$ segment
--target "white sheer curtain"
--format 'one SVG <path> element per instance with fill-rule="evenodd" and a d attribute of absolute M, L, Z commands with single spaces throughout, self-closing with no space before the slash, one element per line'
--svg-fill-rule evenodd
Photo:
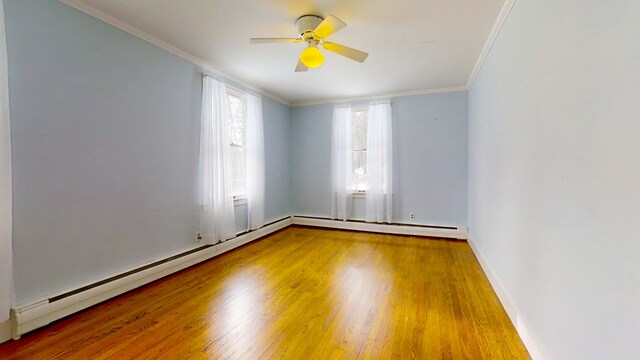
<path fill-rule="evenodd" d="M 200 222 L 201 232 L 205 243 L 213 244 L 235 237 L 235 220 L 233 199 L 230 151 L 230 125 L 227 119 L 227 115 L 230 111 L 225 84 L 205 75 L 203 79 L 203 88 L 200 149 L 200 199 L 201 203 Z"/>
<path fill-rule="evenodd" d="M 262 106 L 261 98 L 252 94 L 248 94 L 247 113 L 247 194 L 249 226 L 252 231 L 260 228 L 264 225 L 265 209 L 265 164 L 264 141 L 263 125 Z"/>
<path fill-rule="evenodd" d="M 352 111 L 350 107 L 338 107 L 333 110 L 332 131 L 332 144 L 331 175 L 332 179 L 331 186 L 332 211 L 331 214 L 332 218 L 346 220 L 348 219 L 348 199 L 350 199 L 352 194 L 352 134 L 351 130 L 352 124 Z"/>
<path fill-rule="evenodd" d="M 14 302 L 12 254 L 12 196 L 11 161 L 11 147 L 10 130 L 7 64 L 6 43 L 3 7 L 0 3 L 0 324 L 10 318 L 10 308 Z"/>
<path fill-rule="evenodd" d="M 365 218 L 367 222 L 392 222 L 392 112 L 390 103 L 382 103 L 369 105 L 369 115 L 367 127 L 367 177 L 368 187 L 366 197 L 366 216 Z"/>

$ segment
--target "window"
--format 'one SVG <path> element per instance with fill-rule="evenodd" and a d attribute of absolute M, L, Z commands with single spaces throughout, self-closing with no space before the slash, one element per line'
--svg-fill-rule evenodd
<path fill-rule="evenodd" d="M 364 107 L 362 108 L 353 108 L 352 117 L 352 149 L 353 171 L 353 192 L 364 193 L 367 189 L 367 132 L 368 108 Z"/>
<path fill-rule="evenodd" d="M 349 205 L 352 199 L 359 197 L 366 199 L 366 222 L 391 222 L 392 188 L 392 111 L 390 102 L 371 103 L 367 107 L 335 106 L 333 110 L 332 121 L 331 154 L 331 218 L 346 220 L 351 216 L 352 210 Z"/>
<path fill-rule="evenodd" d="M 247 150 L 246 146 L 247 142 L 247 99 L 245 95 L 237 91 L 228 88 L 227 92 L 230 111 L 228 115 L 228 119 L 230 126 L 230 151 L 232 171 L 232 190 L 234 199 L 246 198 L 247 192 Z"/>

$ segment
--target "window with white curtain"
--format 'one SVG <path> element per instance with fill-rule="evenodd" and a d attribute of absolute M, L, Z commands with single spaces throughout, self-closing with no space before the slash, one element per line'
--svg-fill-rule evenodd
<path fill-rule="evenodd" d="M 332 120 L 331 167 L 331 215 L 333 219 L 339 219 L 346 221 L 350 216 L 350 202 L 354 194 L 366 194 L 366 222 L 392 222 L 392 117 L 391 104 L 387 102 L 371 103 L 368 107 L 338 106 L 334 108 Z"/>
<path fill-rule="evenodd" d="M 230 111 L 227 115 L 227 120 L 230 125 L 230 152 L 232 172 L 232 187 L 234 199 L 242 199 L 247 197 L 247 99 L 246 94 L 227 87 L 227 93 Z"/>
<path fill-rule="evenodd" d="M 200 226 L 204 241 L 211 245 L 234 237 L 236 233 L 234 199 L 246 198 L 248 223 L 250 229 L 255 230 L 264 226 L 264 194 L 265 190 L 264 141 L 262 102 L 260 97 L 228 86 L 217 79 L 204 75 L 203 81 L 199 168 L 200 206 Z"/>
<path fill-rule="evenodd" d="M 353 182 L 353 193 L 365 193 L 367 189 L 367 136 L 368 108 L 366 107 L 354 107 L 352 110 L 352 150 L 353 172 L 352 180 Z"/>

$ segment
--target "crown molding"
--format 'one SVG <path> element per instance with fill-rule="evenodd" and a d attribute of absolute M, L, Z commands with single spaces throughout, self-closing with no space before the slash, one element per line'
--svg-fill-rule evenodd
<path fill-rule="evenodd" d="M 332 104 L 337 104 L 346 102 L 363 101 L 384 99 L 402 97 L 420 95 L 434 94 L 466 91 L 468 90 L 466 86 L 459 86 L 457 87 L 452 87 L 418 90 L 414 91 L 396 92 L 377 95 L 366 96 L 345 98 L 338 98 L 323 100 L 311 101 L 295 102 L 290 105 L 293 107 L 299 107 L 315 105 Z"/>
<path fill-rule="evenodd" d="M 218 69 L 212 64 L 185 51 L 153 36 L 145 32 L 138 28 L 116 18 L 80 0 L 57 0 L 62 3 L 91 16 L 130 34 L 145 41 L 163 49 L 188 61 L 208 72 L 214 75 L 222 77 L 239 85 L 249 90 L 270 98 L 282 104 L 290 107 L 291 103 L 263 89 L 254 86 L 230 75 Z"/>
<path fill-rule="evenodd" d="M 467 82 L 466 87 L 468 89 L 470 89 L 487 56 L 489 52 L 501 30 L 508 16 L 516 1 L 517 0 L 505 0 L 502 8 L 494 24 L 490 34 L 486 41 L 482 50 L 477 60 L 473 70 Z"/>
<path fill-rule="evenodd" d="M 409 96 L 465 91 L 469 90 L 482 65 L 505 22 L 516 0 L 506 0 L 495 22 L 491 32 L 477 60 L 473 70 L 465 86 L 428 89 L 365 96 L 296 102 L 290 102 L 274 94 L 232 76 L 218 69 L 212 64 L 181 49 L 151 35 L 132 25 L 118 19 L 80 0 L 57 0 L 60 2 L 100 20 L 145 41 L 161 48 L 190 62 L 215 76 L 224 78 L 258 94 L 268 97 L 288 107 L 296 107 L 326 104 L 333 104 L 354 101 L 362 101 Z"/>

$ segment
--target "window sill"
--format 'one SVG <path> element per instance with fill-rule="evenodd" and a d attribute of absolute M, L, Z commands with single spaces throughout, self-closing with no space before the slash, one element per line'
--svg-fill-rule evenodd
<path fill-rule="evenodd" d="M 365 191 L 353 191 L 352 193 L 352 197 L 355 198 L 366 198 L 367 192 Z M 389 194 L 385 193 L 384 196 L 386 196 Z"/>
<path fill-rule="evenodd" d="M 352 194 L 353 198 L 366 198 L 366 191 L 354 191 Z"/>
<path fill-rule="evenodd" d="M 233 203 L 234 201 L 234 206 L 244 205 L 247 204 L 247 198 L 245 197 L 234 197 Z"/>

